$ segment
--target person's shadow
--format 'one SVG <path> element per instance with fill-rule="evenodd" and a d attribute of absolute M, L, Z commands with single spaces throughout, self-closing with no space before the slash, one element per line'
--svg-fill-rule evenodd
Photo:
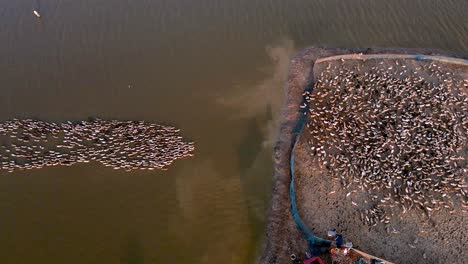
<path fill-rule="evenodd" d="M 135 237 L 129 236 L 124 242 L 122 245 L 122 254 L 120 257 L 120 262 L 118 263 L 125 264 L 143 264 L 144 262 L 144 250 L 142 245 L 140 241 Z"/>

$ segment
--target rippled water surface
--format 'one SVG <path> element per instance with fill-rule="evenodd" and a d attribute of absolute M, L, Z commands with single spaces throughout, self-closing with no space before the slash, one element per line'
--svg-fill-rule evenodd
<path fill-rule="evenodd" d="M 181 128 L 184 136 L 196 143 L 195 157 L 179 160 L 166 172 L 120 172 L 93 163 L 68 167 L 57 167 L 10 174 L 0 173 L 0 263 L 250 263 L 254 261 L 263 235 L 272 179 L 271 154 L 277 120 L 284 93 L 282 88 L 290 55 L 308 45 L 410 47 L 438 48 L 468 54 L 468 2 L 464 0 L 390 0 L 382 1 L 360 0 L 125 0 L 0 0 L 0 120 L 31 117 L 50 121 L 79 120 L 94 117 L 139 120 L 168 124 Z M 39 20 L 31 12 L 36 9 L 43 15 Z"/>

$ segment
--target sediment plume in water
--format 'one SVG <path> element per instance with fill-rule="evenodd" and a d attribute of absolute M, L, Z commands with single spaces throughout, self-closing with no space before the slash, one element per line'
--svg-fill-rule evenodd
<path fill-rule="evenodd" d="M 308 129 L 310 136 L 311 156 L 346 188 L 350 197 L 364 193 L 371 199 L 364 201 L 368 204 L 361 213 L 361 219 L 366 225 L 373 226 L 379 223 L 389 224 L 391 216 L 396 212 L 404 213 L 416 209 L 429 216 L 434 212 L 443 209 L 455 210 L 460 204 L 465 209 L 468 204 L 466 177 L 467 124 L 468 102 L 467 94 L 468 81 L 447 67 L 442 67 L 435 62 L 410 63 L 397 60 L 379 60 L 364 62 L 350 60 L 346 61 L 325 62 L 315 67 L 322 70 L 315 86 L 313 94 L 304 94 L 310 105 Z"/>
<path fill-rule="evenodd" d="M 185 141 L 179 133 L 179 129 L 142 121 L 131 121 L 103 120 L 97 119 L 90 121 L 55 123 L 29 119 L 21 120 L 15 119 L 0 123 L 0 172 L 12 172 L 16 170 L 37 169 L 49 166 L 65 165 L 70 166 L 76 163 L 87 163 L 92 161 L 99 162 L 108 167 L 129 171 L 134 170 L 144 170 L 165 169 L 177 159 L 193 155 L 194 143 Z"/>

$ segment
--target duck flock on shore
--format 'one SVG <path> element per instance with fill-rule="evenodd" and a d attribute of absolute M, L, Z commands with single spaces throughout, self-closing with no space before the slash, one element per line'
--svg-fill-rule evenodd
<path fill-rule="evenodd" d="M 468 205 L 467 164 L 465 159 L 467 154 L 468 112 L 468 80 L 457 72 L 434 62 L 419 62 L 411 65 L 399 60 L 352 61 L 348 62 L 343 61 L 322 63 L 323 70 L 317 74 L 313 93 L 304 94 L 310 106 L 308 124 L 310 151 L 315 160 L 335 178 L 340 180 L 347 193 L 346 198 L 351 200 L 349 205 L 361 207 L 361 219 L 365 225 L 373 226 L 379 223 L 389 224 L 391 215 L 404 214 L 416 208 L 429 217 L 436 211 L 446 209 L 452 212 L 459 207 L 465 212 Z M 466 75 L 466 67 L 461 70 Z M 364 201 L 355 198 L 361 197 Z"/>
<path fill-rule="evenodd" d="M 108 167 L 129 171 L 134 170 L 144 170 L 165 169 L 177 159 L 192 155 L 195 145 L 191 142 L 184 142 L 177 129 L 172 127 L 159 125 L 142 121 L 122 121 L 112 120 L 108 121 L 97 119 L 89 121 L 55 123 L 29 119 L 20 120 L 14 119 L 0 123 L 0 173 L 21 170 L 36 169 L 51 166 L 63 165 L 70 166 L 76 163 L 87 163 L 93 161 L 99 162 Z"/>

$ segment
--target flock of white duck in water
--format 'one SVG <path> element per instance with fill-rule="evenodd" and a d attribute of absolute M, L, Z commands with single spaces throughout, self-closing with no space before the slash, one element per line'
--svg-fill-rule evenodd
<path fill-rule="evenodd" d="M 88 121 L 56 123 L 29 119 L 13 119 L 0 124 L 0 137 L 2 141 L 0 148 L 0 173 L 21 170 L 37 169 L 45 167 L 61 165 L 70 166 L 77 163 L 87 163 L 93 161 L 102 163 L 104 166 L 127 171 L 136 170 L 144 170 L 165 169 L 177 159 L 193 155 L 194 143 L 184 141 L 177 128 L 140 121 L 94 120 Z"/>
<path fill-rule="evenodd" d="M 468 103 L 466 95 L 468 84 L 466 79 L 456 77 L 454 73 L 431 62 L 410 70 L 399 60 L 388 60 L 384 63 L 372 62 L 348 64 L 343 62 L 327 63 L 317 80 L 312 95 L 307 91 L 304 95 L 310 106 L 308 126 L 310 134 L 311 155 L 336 178 L 348 191 L 346 197 L 351 198 L 355 192 L 368 207 L 361 210 L 361 219 L 365 224 L 373 226 L 379 223 L 389 224 L 390 218 L 398 208 L 404 213 L 413 209 L 419 209 L 429 216 L 435 211 L 445 208 L 452 210 L 460 203 L 463 208 L 467 207 L 466 163 L 465 156 L 467 149 Z M 127 171 L 165 169 L 177 159 L 193 155 L 194 143 L 184 141 L 176 128 L 140 121 L 95 120 L 75 122 L 54 123 L 30 119 L 15 119 L 0 123 L 0 173 L 62 165 L 70 166 L 77 163 L 99 162 L 108 167 Z M 358 206 L 356 198 L 351 204 Z M 424 71 L 427 76 L 421 77 Z"/>
<path fill-rule="evenodd" d="M 312 157 L 336 179 L 340 180 L 350 204 L 359 208 L 361 219 L 365 225 L 374 226 L 381 223 L 389 225 L 391 216 L 403 214 L 417 208 L 430 217 L 435 211 L 446 209 L 452 212 L 457 208 L 467 209 L 467 172 L 465 156 L 467 152 L 468 102 L 467 96 L 468 80 L 455 73 L 432 62 L 422 63 L 411 70 L 399 60 L 389 60 L 385 62 L 371 61 L 356 64 L 341 62 L 325 64 L 317 79 L 313 93 L 306 92 L 304 96 L 310 105 L 308 128 L 310 135 L 309 143 Z"/>

